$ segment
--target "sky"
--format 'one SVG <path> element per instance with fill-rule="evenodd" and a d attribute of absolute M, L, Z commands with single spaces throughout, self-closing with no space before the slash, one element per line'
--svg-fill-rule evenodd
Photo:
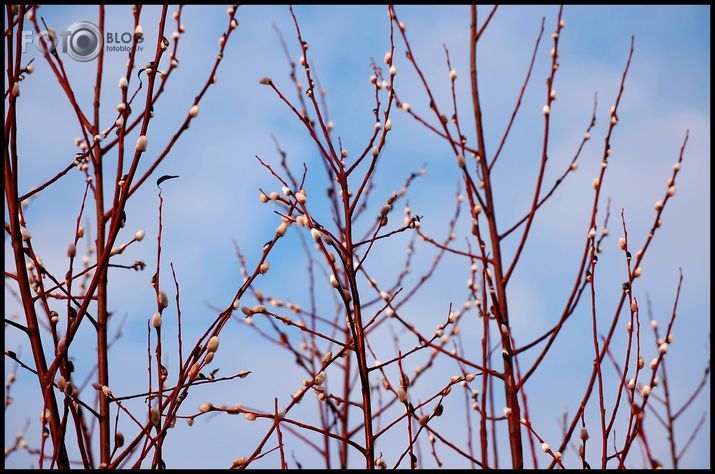
<path fill-rule="evenodd" d="M 509 288 L 511 322 L 517 342 L 527 342 L 555 324 L 578 269 L 610 109 L 626 62 L 631 35 L 635 35 L 635 51 L 622 100 L 598 216 L 602 223 L 606 199 L 611 199 L 611 218 L 598 265 L 597 306 L 600 329 L 611 321 L 625 276 L 625 263 L 617 246 L 622 208 L 632 244 L 640 249 L 655 216 L 654 203 L 662 198 L 687 130 L 689 137 L 675 196 L 668 204 L 634 291 L 642 302 L 649 295 L 655 318 L 665 325 L 672 310 L 680 267 L 685 275 L 668 361 L 672 398 L 679 407 L 699 381 L 710 354 L 710 10 L 708 6 L 569 6 L 564 9 L 559 60 L 545 183 L 550 185 L 569 163 L 590 120 L 594 94 L 598 93 L 597 123 L 579 161 L 579 165 L 539 213 Z M 242 278 L 234 247 L 236 241 L 252 267 L 280 221 L 269 205 L 259 203 L 258 189 L 279 191 L 280 186 L 257 161 L 280 162 L 270 134 L 277 138 L 296 174 L 306 165 L 308 197 L 322 196 L 326 181 L 314 143 L 290 111 L 258 78 L 268 76 L 293 100 L 287 62 L 273 25 L 283 32 L 294 62 L 301 55 L 288 6 L 242 6 L 214 84 L 201 102 L 200 113 L 154 175 L 180 175 L 163 186 L 162 286 L 174 303 L 169 262 L 173 263 L 180 283 L 184 339 L 193 341 L 216 315 L 215 307 L 227 307 Z M 500 6 L 479 44 L 478 66 L 487 151 L 494 152 L 508 121 L 526 72 L 543 16 L 546 31 L 514 129 L 492 174 L 499 228 L 515 223 L 530 206 L 541 153 L 542 114 L 551 40 L 559 7 Z M 369 81 L 371 61 L 384 67 L 383 56 L 389 48 L 389 24 L 385 6 L 318 6 L 297 6 L 295 10 L 314 68 L 325 91 L 331 120 L 351 157 L 365 147 L 373 126 L 374 91 Z M 109 305 L 117 323 L 126 317 L 121 339 L 111 348 L 110 385 L 115 394 L 137 393 L 146 389 L 146 325 L 155 305 L 150 279 L 156 265 L 157 191 L 150 179 L 127 206 L 127 224 L 117 240 L 125 243 L 140 228 L 147 237 L 115 259 L 120 263 L 147 262 L 145 272 L 111 269 Z M 395 208 L 390 225 L 399 225 L 405 204 L 423 217 L 422 230 L 442 241 L 454 209 L 459 172 L 446 143 L 398 109 L 392 115 L 392 131 L 379 162 L 370 212 L 375 213 L 411 172 L 426 169 Z M 228 324 L 214 364 L 224 376 L 247 368 L 253 373 L 247 378 L 192 390 L 180 413 L 193 414 L 201 402 L 271 409 L 274 396 L 284 405 L 306 376 L 292 366 L 292 356 L 240 324 Z M 30 45 L 25 58 L 35 58 L 35 72 L 23 82 L 19 105 L 20 190 L 27 190 L 47 180 L 74 158 L 79 129 L 66 99 L 43 58 Z M 469 11 L 467 6 L 400 6 L 396 10 L 440 108 L 452 109 L 444 45 L 458 74 L 456 90 L 463 126 L 473 144 L 469 81 Z M 527 388 L 533 424 L 552 445 L 559 445 L 562 412 L 574 413 L 586 387 L 593 358 L 589 300 L 583 300 Z M 224 6 L 186 6 L 182 18 L 185 28 L 179 48 L 180 67 L 173 73 L 151 121 L 147 156 L 155 156 L 175 133 L 209 74 L 227 18 Z M 193 428 L 179 422 L 167 441 L 165 455 L 168 467 L 228 467 L 237 456 L 249 456 L 269 426 L 221 414 L 197 419 Z M 35 248 L 53 274 L 65 274 L 66 255 L 84 189 L 84 178 L 75 170 L 34 199 L 24 212 Z M 445 319 L 450 303 L 462 305 L 470 268 L 463 258 L 447 255 L 427 285 L 400 312 L 427 334 Z M 271 271 L 256 281 L 257 290 L 308 307 L 306 261 L 298 233 L 306 231 L 293 226 L 270 255 Z M 6 444 L 29 419 L 28 443 L 37 440 L 41 402 L 31 375 L 19 371 L 5 419 Z M 681 468 L 710 466 L 709 384 L 675 426 L 681 447 L 704 412 L 705 426 L 681 460 Z M 390 285 L 403 266 L 410 235 L 405 233 L 377 244 L 365 263 L 378 281 Z M 404 53 L 404 42 L 395 39 L 396 92 L 419 114 L 429 116 L 428 99 Z M 117 84 L 125 69 L 126 53 L 106 53 L 101 115 L 108 125 L 120 97 Z M 63 58 L 82 108 L 91 110 L 96 64 Z M 59 32 L 77 20 L 97 20 L 96 6 L 42 6 L 38 13 Z M 434 425 L 462 443 L 465 437 L 463 394 L 459 390 Z M 414 389 L 414 397 L 428 397 L 460 369 L 453 363 L 443 360 Z M 434 260 L 436 249 L 418 240 L 406 287 L 413 285 Z M 289 466 L 319 467 L 321 462 L 294 436 L 286 435 Z M 405 447 L 403 427 L 379 440 L 378 448 L 391 466 Z M 129 6 L 107 7 L 107 32 L 132 31 Z M 481 324 L 472 312 L 461 333 L 469 354 L 478 355 Z M 380 331 L 371 344 L 378 360 L 395 357 L 390 332 Z M 141 21 L 149 45 L 155 39 L 160 7 L 146 6 Z M 5 346 L 30 361 L 29 347 L 17 331 L 6 325 Z M 658 435 L 649 437 L 654 453 L 667 453 L 667 438 L 652 415 L 645 424 Z M 5 317 L 22 319 L 21 310 L 6 281 Z M 465 460 L 438 443 L 440 456 L 448 467 L 468 467 Z M 333 300 L 327 281 L 321 281 L 317 308 L 329 313 Z M 7 467 L 35 467 L 37 459 L 17 452 L 5 461 Z M 296 420 L 316 420 L 315 403 L 310 399 L 295 409 Z M 74 345 L 78 352 L 95 350 L 92 334 L 85 328 Z M 455 246 L 463 247 L 469 222 L 464 211 L 457 226 Z M 620 355 L 626 345 L 624 318 L 611 347 Z M 647 330 L 643 354 L 648 361 L 657 351 Z M 276 452 L 255 463 L 255 468 L 278 465 Z M 422 444 L 424 467 L 435 465 L 426 442 Z M 408 373 L 426 360 L 423 354 L 406 361 Z M 153 47 L 138 53 L 137 64 L 148 63 Z M 586 421 L 597 431 L 593 398 Z M 316 214 L 328 222 L 328 209 L 316 203 Z M 506 255 L 513 255 L 517 238 L 506 241 Z M 528 351 L 520 361 L 525 368 L 537 354 Z M 14 265 L 5 238 L 6 270 Z M 399 335 L 406 348 L 415 344 L 414 337 Z M 629 461 L 640 467 L 641 454 L 634 452 Z M 350 465 L 360 466 L 361 459 L 353 452 Z M 509 447 L 501 443 L 502 463 Z M 82 379 L 92 367 L 80 367 Z M 482 21 L 490 9 L 479 8 Z M 171 373 L 177 361 L 166 360 Z M 167 324 L 167 339 L 176 326 Z M 6 358 L 5 373 L 14 366 Z M 540 466 L 549 460 L 540 452 Z"/>

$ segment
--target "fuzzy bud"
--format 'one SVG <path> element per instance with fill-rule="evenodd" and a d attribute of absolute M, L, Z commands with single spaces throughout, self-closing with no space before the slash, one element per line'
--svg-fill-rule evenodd
<path fill-rule="evenodd" d="M 211 353 L 215 353 L 217 350 L 219 346 L 219 337 L 215 335 L 209 339 L 209 340 L 207 344 L 207 351 Z"/>
<path fill-rule="evenodd" d="M 145 135 L 141 135 L 138 139 L 135 147 L 137 151 L 142 151 L 146 150 L 147 144 L 147 138 Z"/>
<path fill-rule="evenodd" d="M 168 307 L 168 297 L 165 292 L 161 291 L 163 292 L 159 292 L 158 299 L 158 303 L 161 309 Z"/>
<path fill-rule="evenodd" d="M 284 236 L 286 232 L 288 227 L 286 223 L 282 223 L 277 227 L 276 232 L 275 232 L 278 237 L 282 237 Z"/>

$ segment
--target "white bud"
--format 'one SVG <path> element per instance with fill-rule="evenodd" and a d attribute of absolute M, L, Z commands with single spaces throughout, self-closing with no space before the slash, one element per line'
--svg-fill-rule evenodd
<path fill-rule="evenodd" d="M 156 329 L 160 328 L 162 324 L 162 317 L 160 313 L 159 312 L 155 312 L 152 317 L 152 326 Z"/>
<path fill-rule="evenodd" d="M 456 70 L 452 69 L 449 73 L 449 76 L 452 81 L 456 80 L 457 76 L 457 74 Z"/>
<path fill-rule="evenodd" d="M 207 344 L 207 351 L 212 353 L 216 352 L 219 346 L 219 337 L 215 335 L 209 339 L 209 340 Z"/>
<path fill-rule="evenodd" d="M 391 52 L 387 52 L 384 57 L 384 59 L 385 63 L 389 65 L 392 61 L 392 54 Z"/>
<path fill-rule="evenodd" d="M 628 382 L 628 388 L 632 390 L 635 386 L 635 381 L 632 377 Z"/>
<path fill-rule="evenodd" d="M 305 194 L 302 190 L 298 192 L 295 195 L 296 200 L 301 203 L 305 203 L 307 199 Z"/>
<path fill-rule="evenodd" d="M 550 447 L 548 443 L 543 443 L 542 442 L 541 447 L 544 452 L 548 452 L 550 449 Z"/>
<path fill-rule="evenodd" d="M 641 394 L 645 397 L 650 395 L 651 391 L 651 389 L 650 385 L 644 385 L 641 390 Z"/>
<path fill-rule="evenodd" d="M 389 72 L 391 74 L 389 75 L 394 77 L 396 75 L 397 71 L 395 67 L 396 66 L 391 66 Z"/>
<path fill-rule="evenodd" d="M 320 371 L 316 376 L 314 380 L 316 385 L 322 385 L 326 377 L 326 375 L 324 371 Z"/>
<path fill-rule="evenodd" d="M 164 308 L 168 307 L 168 297 L 165 292 L 161 291 L 158 296 L 158 301 L 160 308 Z"/>
<path fill-rule="evenodd" d="M 147 145 L 147 138 L 145 135 L 141 135 L 138 139 L 135 148 L 139 151 L 143 151 L 146 149 Z"/>
<path fill-rule="evenodd" d="M 549 115 L 550 113 L 550 106 L 547 104 L 548 105 L 544 105 L 543 110 L 544 115 Z"/>
<path fill-rule="evenodd" d="M 311 228 L 310 232 L 312 237 L 314 241 L 318 242 L 320 240 L 321 234 L 319 230 L 315 228 Z"/>
<path fill-rule="evenodd" d="M 197 105 L 193 105 L 190 110 L 189 114 L 191 118 L 195 118 L 199 113 L 199 106 Z"/>
<path fill-rule="evenodd" d="M 668 348 L 668 344 L 667 342 L 664 342 L 659 346 L 658 350 L 660 354 L 664 354 L 667 352 Z"/>
<path fill-rule="evenodd" d="M 122 76 L 119 81 L 119 87 L 120 89 L 124 89 L 128 87 L 128 81 L 126 77 Z"/>
<path fill-rule="evenodd" d="M 144 230 L 140 230 L 135 233 L 134 238 L 137 241 L 142 241 L 145 236 L 145 232 Z"/>
<path fill-rule="evenodd" d="M 200 405 L 199 410 L 202 413 L 206 413 L 212 410 L 213 409 L 213 405 L 211 403 L 205 402 Z"/>
<path fill-rule="evenodd" d="M 276 235 L 280 237 L 284 236 L 286 232 L 288 227 L 286 223 L 282 223 L 277 227 L 276 231 Z"/>

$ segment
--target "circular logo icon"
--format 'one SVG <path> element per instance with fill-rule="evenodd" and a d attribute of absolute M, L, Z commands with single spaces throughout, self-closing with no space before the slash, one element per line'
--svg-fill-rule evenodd
<path fill-rule="evenodd" d="M 98 27 L 93 23 L 86 21 L 80 21 L 70 25 L 67 31 L 67 54 L 75 60 L 83 62 L 90 61 L 98 55 L 103 45 L 103 41 L 101 33 Z"/>

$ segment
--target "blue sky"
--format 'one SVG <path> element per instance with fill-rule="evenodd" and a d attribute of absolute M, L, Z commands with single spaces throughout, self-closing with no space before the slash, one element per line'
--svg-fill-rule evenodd
<path fill-rule="evenodd" d="M 621 208 L 625 209 L 630 239 L 640 248 L 654 217 L 653 203 L 662 197 L 686 129 L 691 133 L 677 190 L 644 263 L 636 294 L 643 301 L 649 293 L 656 318 L 665 324 L 672 306 L 680 266 L 685 277 L 669 360 L 673 396 L 677 406 L 694 387 L 709 356 L 710 307 L 710 7 L 574 6 L 565 8 L 554 106 L 546 183 L 550 184 L 569 162 L 590 119 L 593 94 L 598 91 L 598 123 L 574 173 L 538 216 L 509 290 L 512 324 L 517 342 L 526 342 L 554 324 L 578 267 L 607 121 L 625 63 L 631 34 L 635 36 L 635 54 L 620 109 L 598 222 L 602 221 L 607 196 L 612 199 L 610 229 L 599 264 L 599 321 L 610 322 L 625 275 L 622 257 L 617 248 Z M 280 221 L 259 199 L 257 189 L 278 190 L 275 182 L 253 157 L 279 162 L 269 134 L 275 133 L 295 171 L 308 164 L 308 195 L 321 197 L 326 181 L 313 144 L 291 112 L 257 79 L 268 75 L 293 99 L 286 60 L 271 23 L 283 30 L 294 60 L 300 56 L 287 6 L 243 6 L 238 11 L 239 26 L 228 47 L 214 84 L 202 101 L 200 114 L 156 173 L 182 176 L 164 186 L 163 283 L 173 302 L 169 262 L 173 262 L 180 282 L 185 338 L 197 337 L 216 314 L 208 305 L 226 307 L 241 281 L 232 239 L 238 243 L 252 264 Z M 479 63 L 487 148 L 493 153 L 506 125 L 526 70 L 542 17 L 546 17 L 546 33 L 514 130 L 493 175 L 499 225 L 506 228 L 529 207 L 539 160 L 545 86 L 557 7 L 501 7 L 480 42 Z M 363 149 L 374 125 L 370 62 L 380 63 L 390 44 L 385 6 L 300 6 L 295 10 L 319 78 L 326 91 L 331 118 L 348 151 Z M 117 259 L 125 265 L 143 259 L 150 266 L 143 273 L 111 270 L 110 310 L 127 319 L 123 338 L 111 351 L 114 394 L 141 392 L 146 386 L 146 321 L 153 311 L 151 279 L 156 258 L 157 189 L 149 182 L 129 203 L 127 225 L 117 240 L 125 243 L 137 229 L 146 229 L 147 238 Z M 372 211 L 424 163 L 427 171 L 408 192 L 409 207 L 424 217 L 423 230 L 441 240 L 453 211 L 458 172 L 448 146 L 399 110 L 392 115 L 393 129 L 378 170 Z M 78 128 L 67 103 L 42 57 L 29 48 L 26 56 L 35 58 L 35 73 L 23 82 L 19 106 L 20 190 L 27 190 L 49 178 L 73 158 Z M 228 325 L 215 364 L 224 375 L 243 369 L 254 371 L 249 378 L 191 392 L 182 413 L 192 413 L 202 401 L 270 408 L 274 396 L 285 404 L 305 375 L 291 368 L 291 355 L 268 344 L 243 326 Z M 527 388 L 534 426 L 553 445 L 558 444 L 560 414 L 574 411 L 585 390 L 592 358 L 589 302 L 585 299 Z M 398 6 L 416 57 L 443 108 L 449 110 L 449 82 L 442 43 L 448 47 L 458 74 L 457 91 L 464 129 L 471 131 L 468 78 L 469 10 L 464 6 Z M 156 107 L 147 155 L 157 154 L 176 131 L 208 75 L 227 19 L 224 7 L 187 6 L 182 17 L 186 28 L 179 50 L 180 65 Z M 268 427 L 226 415 L 175 428 L 165 450 L 169 467 L 227 467 L 236 456 L 248 456 Z M 25 214 L 35 247 L 53 274 L 64 275 L 65 255 L 85 185 L 82 176 L 74 171 L 33 201 Z M 446 256 L 429 284 L 402 310 L 417 327 L 429 332 L 444 319 L 449 303 L 461 304 L 466 297 L 467 263 L 458 257 Z M 308 306 L 305 258 L 295 227 L 271 254 L 271 271 L 256 284 L 266 294 Z M 31 419 L 30 439 L 36 441 L 40 408 L 35 381 L 22 372 L 12 391 L 16 402 L 6 411 L 6 438 Z M 392 282 L 403 265 L 407 234 L 378 245 L 366 262 L 378 281 Z M 397 95 L 427 117 L 427 98 L 396 40 Z M 107 53 L 102 115 L 108 121 L 120 97 L 116 84 L 124 69 L 126 54 Z M 95 63 L 64 62 L 81 104 L 88 111 L 92 100 Z M 96 7 L 41 7 L 40 14 L 59 31 L 77 20 L 97 20 Z M 710 416 L 681 465 L 700 468 L 710 464 Z M 435 424 L 463 441 L 463 400 L 460 392 Z M 681 445 L 707 407 L 709 384 L 676 428 Z M 426 397 L 459 369 L 445 360 L 414 390 Z M 408 287 L 429 267 L 436 250 L 418 241 Z M 131 31 L 128 5 L 107 9 L 107 31 Z M 403 429 L 379 442 L 378 449 L 393 462 L 405 446 Z M 153 41 L 160 8 L 145 6 L 141 21 L 147 38 Z M 463 326 L 463 337 L 477 354 L 481 323 L 475 318 Z M 320 465 L 294 436 L 286 440 L 304 467 Z M 390 359 L 394 348 L 386 330 L 372 343 L 379 359 Z M 311 399 L 296 408 L 295 419 L 315 420 L 315 404 Z M 322 282 L 318 306 L 328 312 L 333 300 L 326 282 Z M 439 453 L 448 466 L 465 467 L 464 461 L 443 447 Z M 25 468 L 37 460 L 15 453 L 5 465 Z M 16 330 L 6 330 L 6 348 L 15 349 L 24 344 Z M 648 438 L 656 452 L 667 452 L 665 432 Z M 77 350 L 94 350 L 91 333 L 81 331 Z M 462 215 L 455 240 L 462 245 L 470 223 Z M 626 345 L 624 321 L 612 346 L 620 353 Z M 4 303 L 8 318 L 21 315 L 14 297 Z M 644 349 L 646 361 L 656 352 L 648 332 Z M 274 453 L 254 465 L 268 467 L 278 463 Z M 407 362 L 409 371 L 425 360 L 423 354 Z M 391 223 L 401 222 L 402 200 Z M 520 361 L 526 367 L 536 354 L 527 353 Z M 149 61 L 148 50 L 138 56 L 139 65 Z M 425 466 L 434 463 L 423 444 Z M 590 411 L 590 423 L 595 431 L 599 419 Z M 327 209 L 317 206 L 318 215 L 328 220 Z M 640 466 L 640 454 L 633 453 L 632 462 Z M 646 422 L 657 433 L 657 420 Z M 409 348 L 415 340 L 402 336 Z"/>

